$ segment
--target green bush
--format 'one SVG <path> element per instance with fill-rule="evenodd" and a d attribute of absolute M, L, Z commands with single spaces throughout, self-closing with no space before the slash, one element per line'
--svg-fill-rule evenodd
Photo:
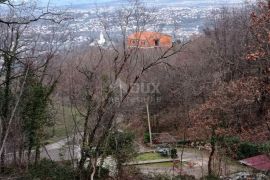
<path fill-rule="evenodd" d="M 238 159 L 243 159 L 254 156 L 259 154 L 259 149 L 258 145 L 252 143 L 246 142 L 244 142 L 240 144 L 238 150 L 237 155 Z"/>
<path fill-rule="evenodd" d="M 145 132 L 144 135 L 144 143 L 149 143 L 150 141 L 150 136 L 148 132 Z"/>
<path fill-rule="evenodd" d="M 240 138 L 235 136 L 228 136 L 230 137 L 225 137 L 224 136 L 223 141 L 225 144 L 230 146 L 231 145 L 239 144 L 240 142 Z"/>
<path fill-rule="evenodd" d="M 270 142 L 268 142 L 259 146 L 259 151 L 262 153 L 268 153 L 266 154 L 270 153 Z"/>
<path fill-rule="evenodd" d="M 171 148 L 171 157 L 172 159 L 176 159 L 178 157 L 177 153 L 177 149 L 173 148 L 172 150 Z"/>
<path fill-rule="evenodd" d="M 237 159 L 238 157 L 238 149 L 241 142 L 239 137 L 233 136 L 228 136 L 230 137 L 225 137 L 221 138 L 219 142 L 223 150 L 225 150 L 225 153 L 232 158 Z"/>
<path fill-rule="evenodd" d="M 240 138 L 238 137 L 223 137 L 219 142 L 221 143 L 221 147 L 224 149 L 225 149 L 227 155 L 233 158 L 238 159 L 243 159 L 257 155 L 261 153 L 268 152 L 270 151 L 270 142 L 269 144 L 259 145 L 249 142 L 241 142 Z"/>
<path fill-rule="evenodd" d="M 59 164 L 55 162 L 48 160 L 44 160 L 46 159 L 42 160 L 35 166 L 34 165 L 30 166 L 28 173 L 25 179 L 39 179 L 43 180 L 47 179 L 54 180 L 73 180 L 75 177 L 75 173 L 71 165 Z"/>

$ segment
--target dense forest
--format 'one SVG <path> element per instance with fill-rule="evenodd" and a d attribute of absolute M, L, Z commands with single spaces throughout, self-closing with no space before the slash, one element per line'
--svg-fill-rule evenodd
<path fill-rule="evenodd" d="M 239 160 L 258 155 L 270 155 L 270 1 L 260 0 L 253 4 L 244 3 L 241 7 L 229 8 L 225 7 L 213 12 L 204 26 L 203 32 L 185 39 L 175 39 L 170 47 L 142 48 L 138 46 L 130 47 L 127 42 L 130 33 L 147 31 L 147 24 L 156 20 L 145 10 L 150 7 L 137 0 L 129 0 L 129 6 L 119 7 L 113 21 L 109 23 L 106 13 L 97 11 L 107 44 L 106 48 L 98 44 L 93 46 L 68 43 L 74 37 L 68 28 L 71 17 L 69 13 L 49 7 L 39 8 L 36 3 L 26 1 L 21 3 L 5 0 L 0 1 L 0 27 L 0 179 L 83 179 L 119 179 L 123 180 L 172 179 L 223 179 L 241 170 L 253 174 L 262 173 L 265 179 L 269 179 L 269 169 L 258 171 L 240 164 Z M 46 35 L 31 31 L 32 24 L 47 24 L 62 30 L 60 34 L 51 29 L 51 33 Z M 158 144 L 165 144 L 172 154 L 177 151 L 176 156 L 167 157 L 159 156 L 156 149 L 161 148 Z M 117 42 L 110 30 L 111 23 L 118 27 L 121 37 L 117 36 Z M 143 161 L 162 160 L 158 167 L 151 165 L 142 166 Z M 151 152 L 158 159 L 146 159 Z M 195 154 L 201 155 L 200 160 L 195 160 Z M 149 169 L 154 169 L 154 173 L 148 173 Z M 164 173 L 165 168 L 172 171 Z M 189 152 L 191 157 L 185 158 Z"/>

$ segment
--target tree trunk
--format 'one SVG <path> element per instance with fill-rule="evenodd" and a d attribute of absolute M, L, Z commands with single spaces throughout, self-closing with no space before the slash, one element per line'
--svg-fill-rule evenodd
<path fill-rule="evenodd" d="M 94 180 L 94 178 L 96 171 L 96 167 L 94 166 L 92 170 L 91 176 L 91 180 Z"/>
<path fill-rule="evenodd" d="M 35 154 L 35 165 L 37 165 L 40 159 L 40 145 L 39 143 L 36 147 Z"/>
<path fill-rule="evenodd" d="M 84 167 L 85 162 L 87 158 L 86 157 L 85 150 L 87 137 L 88 135 L 88 123 L 89 119 L 88 119 L 90 115 L 91 109 L 91 108 L 89 105 L 87 112 L 87 114 L 84 119 L 84 127 L 82 140 L 81 155 L 81 159 L 80 157 L 78 168 L 80 172 L 81 172 Z"/>
<path fill-rule="evenodd" d="M 0 172 L 3 173 L 5 169 L 5 150 L 3 150 L 1 157 L 1 165 Z"/>
<path fill-rule="evenodd" d="M 212 137 L 211 142 L 211 151 L 209 156 L 208 167 L 208 174 L 209 176 L 213 175 L 212 163 L 214 154 L 216 149 L 215 148 L 215 143 Z"/>
<path fill-rule="evenodd" d="M 152 146 L 153 145 L 152 142 L 152 138 L 151 125 L 150 116 L 149 107 L 149 103 L 147 99 L 146 106 L 147 113 L 148 127 L 149 131 L 150 145 Z"/>
<path fill-rule="evenodd" d="M 28 164 L 30 164 L 31 160 L 31 155 L 32 147 L 33 146 L 29 145 L 27 155 Z"/>
<path fill-rule="evenodd" d="M 17 163 L 17 152 L 16 143 L 14 143 L 13 146 L 13 162 L 15 166 L 19 165 Z M 15 139 L 14 140 L 15 142 Z"/>
<path fill-rule="evenodd" d="M 90 160 L 91 165 L 92 169 L 92 173 L 90 170 L 91 174 L 91 180 L 94 180 L 94 177 L 96 173 L 97 159 L 96 158 L 92 158 L 92 160 Z"/>
<path fill-rule="evenodd" d="M 180 170 L 180 175 L 182 175 L 183 163 L 183 156 L 185 148 L 185 145 L 183 144 L 181 149 L 180 162 L 181 172 Z M 185 129 L 184 136 L 184 140 L 183 140 L 185 144 L 186 138 L 186 131 Z"/>
<path fill-rule="evenodd" d="M 100 165 L 98 171 L 98 177 L 101 178 L 101 174 L 102 166 L 104 162 L 105 157 L 103 155 L 100 160 Z"/>
<path fill-rule="evenodd" d="M 7 129 L 7 123 L 9 114 L 10 98 L 10 87 L 11 79 L 10 81 L 11 75 L 11 71 L 12 61 L 10 58 L 6 57 L 5 59 L 6 63 L 5 69 L 6 67 L 5 82 L 5 86 L 4 93 L 2 115 L 2 125 L 1 142 L 1 147 L 4 146 L 5 146 L 4 141 L 6 135 Z M 1 155 L 1 169 L 0 167 L 1 172 L 4 172 L 5 162 L 5 151 L 4 149 Z"/>
<path fill-rule="evenodd" d="M 24 148 L 22 143 L 20 143 L 19 148 L 19 165 L 21 169 L 21 167 L 23 162 L 22 162 L 24 157 L 24 153 L 23 155 L 24 151 Z"/>
<path fill-rule="evenodd" d="M 121 180 L 122 176 L 122 165 L 119 161 L 117 164 L 117 172 L 118 176 L 117 179 Z"/>

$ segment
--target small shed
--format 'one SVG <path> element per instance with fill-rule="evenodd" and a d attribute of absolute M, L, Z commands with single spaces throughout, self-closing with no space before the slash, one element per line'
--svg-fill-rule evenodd
<path fill-rule="evenodd" d="M 260 155 L 256 156 L 245 159 L 239 161 L 240 163 L 253 168 L 261 171 L 270 171 L 270 157 L 267 155 Z"/>

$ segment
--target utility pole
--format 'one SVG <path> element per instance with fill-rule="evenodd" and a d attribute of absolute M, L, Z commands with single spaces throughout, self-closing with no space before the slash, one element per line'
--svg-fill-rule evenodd
<path fill-rule="evenodd" d="M 147 97 L 146 104 L 147 116 L 148 124 L 149 134 L 150 142 L 151 147 L 152 145 L 152 139 L 151 124 L 150 119 L 149 104 L 149 100 Z"/>

